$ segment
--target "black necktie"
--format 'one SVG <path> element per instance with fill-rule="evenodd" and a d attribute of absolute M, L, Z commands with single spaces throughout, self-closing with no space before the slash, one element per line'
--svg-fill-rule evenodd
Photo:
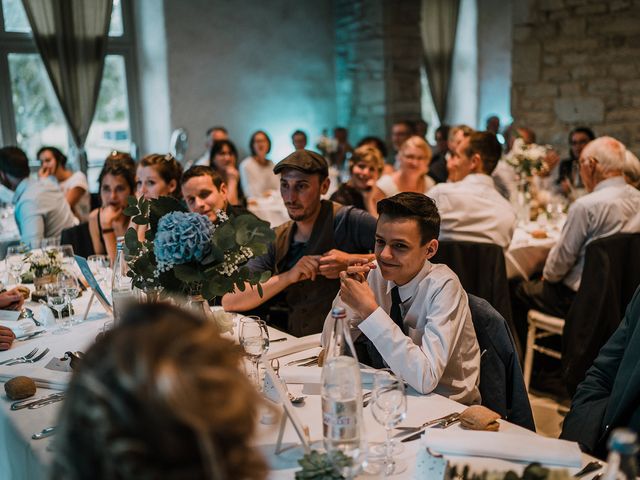
<path fill-rule="evenodd" d="M 392 303 L 390 311 L 390 317 L 401 329 L 404 333 L 404 328 L 402 312 L 400 306 L 402 302 L 399 293 L 398 286 L 392 287 L 391 293 Z"/>

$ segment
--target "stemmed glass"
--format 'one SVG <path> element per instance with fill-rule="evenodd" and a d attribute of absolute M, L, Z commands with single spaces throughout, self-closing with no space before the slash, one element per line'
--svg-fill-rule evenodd
<path fill-rule="evenodd" d="M 379 371 L 374 374 L 374 381 L 372 393 L 371 409 L 374 419 L 385 428 L 386 432 L 385 449 L 385 454 L 383 466 L 385 475 L 401 473 L 406 468 L 405 464 L 395 461 L 393 454 L 393 444 L 391 438 L 391 431 L 396 426 L 405 418 L 406 414 L 407 406 L 404 382 L 385 371 Z"/>
<path fill-rule="evenodd" d="M 19 284 L 21 281 L 21 275 L 25 265 L 25 255 L 28 251 L 28 246 L 22 244 L 8 247 L 6 257 L 6 265 L 11 274 L 14 278 L 15 284 Z"/>
<path fill-rule="evenodd" d="M 54 248 L 59 248 L 62 258 L 62 263 L 64 268 L 69 271 L 73 271 L 75 267 L 76 263 L 75 259 L 74 252 L 72 245 L 66 244 Z"/>
<path fill-rule="evenodd" d="M 268 351 L 269 345 L 269 333 L 265 322 L 259 318 L 251 317 L 245 317 L 240 320 L 239 331 L 239 341 L 250 360 L 253 365 L 253 370 L 251 374 L 252 381 L 258 390 L 261 390 L 259 368 L 259 359 Z"/>
<path fill-rule="evenodd" d="M 62 313 L 67 303 L 66 297 L 64 292 L 56 282 L 48 285 L 47 294 L 47 305 L 57 312 L 56 321 L 58 328 L 51 332 L 54 334 L 63 334 L 69 332 L 69 319 L 65 320 Z"/>
<path fill-rule="evenodd" d="M 109 259 L 107 255 L 91 255 L 87 259 L 90 269 L 99 285 L 102 287 L 102 282 L 106 281 L 107 277 L 107 271 L 109 268 Z"/>
<path fill-rule="evenodd" d="M 64 295 L 70 318 L 73 324 L 80 323 L 76 319 L 75 313 L 72 314 L 73 310 L 72 301 L 78 297 L 80 293 L 80 290 L 77 278 L 71 273 L 63 272 L 58 275 L 58 286 Z"/>

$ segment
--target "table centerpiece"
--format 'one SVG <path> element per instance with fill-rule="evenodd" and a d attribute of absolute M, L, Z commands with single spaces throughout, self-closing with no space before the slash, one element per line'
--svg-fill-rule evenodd
<path fill-rule="evenodd" d="M 49 249 L 41 251 L 34 251 L 26 253 L 24 261 L 29 264 L 28 273 L 33 278 L 34 290 L 32 294 L 32 298 L 35 302 L 41 299 L 46 300 L 47 294 L 47 285 L 54 283 L 56 280 L 56 276 L 62 272 L 62 257 L 60 251 L 55 249 Z"/>
<path fill-rule="evenodd" d="M 137 229 L 130 227 L 125 235 L 125 253 L 130 275 L 134 286 L 146 293 L 148 297 L 178 301 L 187 299 L 187 303 L 201 311 L 208 317 L 212 316 L 207 302 L 237 289 L 244 291 L 247 282 L 262 295 L 261 283 L 270 278 L 270 272 L 253 272 L 246 265 L 249 259 L 266 253 L 268 246 L 274 239 L 274 235 L 268 224 L 249 213 L 229 217 L 224 211 L 217 211 L 215 223 L 202 214 L 189 212 L 183 204 L 170 196 L 149 200 L 130 197 L 124 213 L 132 218 L 132 222 L 145 228 L 144 238 L 140 241 Z M 232 327 L 220 317 L 213 317 L 222 331 L 229 331 Z"/>

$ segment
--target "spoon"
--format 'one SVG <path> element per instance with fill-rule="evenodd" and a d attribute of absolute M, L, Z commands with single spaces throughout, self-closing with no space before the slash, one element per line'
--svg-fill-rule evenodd
<path fill-rule="evenodd" d="M 292 404 L 301 404 L 305 402 L 306 396 L 295 396 L 286 388 L 286 384 L 284 381 L 281 383 L 285 384 L 285 388 L 287 392 L 289 399 Z M 280 364 L 279 359 L 275 358 L 271 360 L 271 366 L 275 373 L 278 378 L 280 378 L 279 374 Z"/>
<path fill-rule="evenodd" d="M 44 324 L 36 319 L 33 311 L 29 308 L 25 307 L 26 308 L 23 308 L 20 314 L 19 319 L 29 319 L 33 321 L 36 326 L 40 327 L 44 326 Z"/>

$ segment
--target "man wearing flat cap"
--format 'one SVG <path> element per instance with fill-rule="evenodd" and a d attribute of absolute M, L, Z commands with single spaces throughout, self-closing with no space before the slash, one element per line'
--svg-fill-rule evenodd
<path fill-rule="evenodd" d="M 274 173 L 280 174 L 280 191 L 291 220 L 275 229 L 276 238 L 265 255 L 250 260 L 248 267 L 255 271 L 271 271 L 272 277 L 262 285 L 263 297 L 259 295 L 256 289 L 246 288 L 244 292 L 237 291 L 223 296 L 222 303 L 227 311 L 251 312 L 259 315 L 269 323 L 294 335 L 301 336 L 321 332 L 325 318 L 340 287 L 339 273 L 347 268 L 351 259 L 373 259 L 376 219 L 362 210 L 320 199 L 329 189 L 328 166 L 323 156 L 308 150 L 298 150 L 275 165 Z"/>

